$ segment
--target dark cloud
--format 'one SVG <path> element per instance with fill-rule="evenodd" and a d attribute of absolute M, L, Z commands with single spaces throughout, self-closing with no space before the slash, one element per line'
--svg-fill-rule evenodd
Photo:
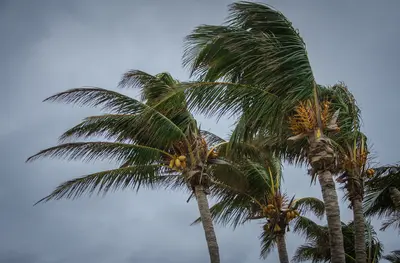
<path fill-rule="evenodd" d="M 195 203 L 186 204 L 187 195 L 169 191 L 152 192 L 148 191 L 111 193 L 106 198 L 96 197 L 51 202 L 33 207 L 33 203 L 48 193 L 61 182 L 70 178 L 113 167 L 110 163 L 85 164 L 55 160 L 40 161 L 30 164 L 23 163 L 27 157 L 41 149 L 55 144 L 59 135 L 87 115 L 99 114 L 98 110 L 40 102 L 46 97 L 60 91 L 85 85 L 91 85 L 114 89 L 122 73 L 133 67 L 153 73 L 169 71 L 178 78 L 187 79 L 187 73 L 181 67 L 182 39 L 195 26 L 205 23 L 220 23 L 226 14 L 227 1 L 94 1 L 44 1 L 0 1 L 0 53 L 2 60 L 0 74 L 2 96 L 0 96 L 0 120 L 3 125 L 0 131 L 0 163 L 2 180 L 0 186 L 0 262 L 55 262 L 59 263 L 152 262 L 205 262 L 209 259 L 201 226 L 188 226 L 198 215 Z M 298 3 L 270 2 L 284 12 L 300 30 L 307 43 L 310 58 L 319 83 L 331 84 L 343 79 L 355 94 L 362 107 L 366 130 L 382 163 L 398 162 L 396 134 L 398 129 L 397 119 L 398 107 L 397 75 L 399 56 L 397 49 L 399 30 L 395 25 L 399 23 L 397 1 L 387 1 L 378 5 L 370 0 L 359 3 L 344 1 L 329 2 L 309 1 Z M 223 262 L 258 262 L 260 224 L 254 223 L 236 229 L 217 228 Z M 286 167 L 285 187 L 289 194 L 300 196 L 320 196 L 319 186 L 309 187 L 309 178 L 304 170 Z M 200 117 L 203 128 L 212 130 L 224 137 L 228 132 L 233 121 L 221 120 L 218 124 Z M 397 249 L 393 232 L 378 233 L 385 244 L 386 251 Z M 301 243 L 302 239 L 290 234 L 288 238 L 289 254 Z M 342 205 L 342 214 L 345 221 L 352 219 L 347 204 Z M 278 262 L 276 253 L 271 253 L 271 262 Z M 136 95 L 132 90 L 125 90 L 128 95 Z"/>

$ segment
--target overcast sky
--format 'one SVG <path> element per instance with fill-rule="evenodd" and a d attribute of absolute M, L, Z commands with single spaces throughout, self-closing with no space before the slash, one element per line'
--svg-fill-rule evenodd
<path fill-rule="evenodd" d="M 228 1 L 172 0 L 164 1 L 42 0 L 33 1 L 13 0 L 0 0 L 0 55 L 1 60 L 0 131 L 0 263 L 159 263 L 201 263 L 209 261 L 202 226 L 188 226 L 199 215 L 194 202 L 186 203 L 187 196 L 182 193 L 141 191 L 137 194 L 128 191 L 109 194 L 106 198 L 96 197 L 51 202 L 33 207 L 33 203 L 47 194 L 60 183 L 73 177 L 113 167 L 110 163 L 85 163 L 54 160 L 44 160 L 29 164 L 24 163 L 26 158 L 40 150 L 55 144 L 59 135 L 86 116 L 100 113 L 97 109 L 80 108 L 69 105 L 42 103 L 43 99 L 57 92 L 86 85 L 115 89 L 122 73 L 130 69 L 139 69 L 152 73 L 168 71 L 181 80 L 187 79 L 187 72 L 181 67 L 182 39 L 198 24 L 220 24 L 226 14 Z M 374 152 L 381 164 L 399 162 L 398 120 L 399 110 L 399 66 L 400 17 L 398 13 L 400 1 L 383 1 L 378 5 L 376 1 L 268 1 L 289 17 L 305 39 L 313 68 L 318 82 L 322 84 L 333 84 L 340 80 L 345 82 L 354 93 L 363 111 L 364 129 L 374 145 Z M 217 233 L 223 262 L 242 263 L 258 263 L 260 224 L 252 223 L 234 230 L 217 227 Z M 309 188 L 309 178 L 304 171 L 288 167 L 285 171 L 285 188 L 289 194 L 321 196 L 318 184 Z M 231 121 L 223 120 L 218 124 L 200 117 L 202 127 L 223 136 L 229 133 Z M 397 232 L 389 230 L 379 234 L 385 246 L 385 253 L 399 248 Z M 290 233 L 287 242 L 290 257 L 303 239 Z M 351 219 L 351 212 L 342 204 L 342 217 L 345 222 Z M 273 252 L 267 262 L 278 262 L 277 253 Z"/>

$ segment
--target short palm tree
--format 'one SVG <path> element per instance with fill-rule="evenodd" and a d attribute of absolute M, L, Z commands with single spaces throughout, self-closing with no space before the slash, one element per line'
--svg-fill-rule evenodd
<path fill-rule="evenodd" d="M 400 263 L 400 250 L 395 250 L 390 253 L 390 254 L 383 256 L 384 259 L 392 263 Z"/>
<path fill-rule="evenodd" d="M 65 132 L 61 137 L 59 145 L 43 150 L 29 158 L 28 162 L 43 157 L 54 157 L 85 161 L 110 159 L 115 161 L 120 165 L 115 169 L 109 170 L 83 176 L 66 182 L 57 187 L 51 194 L 38 202 L 47 201 L 54 199 L 74 198 L 86 193 L 105 193 L 109 191 L 127 188 L 183 187 L 188 186 L 196 197 L 212 263 L 220 263 L 219 251 L 207 198 L 207 194 L 211 181 L 210 174 L 205 172 L 209 165 L 226 165 L 226 162 L 218 162 L 217 157 L 211 154 L 213 145 L 218 137 L 208 132 L 201 131 L 192 115 L 187 108 L 184 94 L 170 98 L 164 95 L 179 87 L 179 82 L 175 80 L 167 73 L 162 73 L 154 76 L 140 71 L 133 70 L 126 73 L 120 84 L 123 88 L 128 86 L 141 88 L 142 100 L 137 100 L 114 91 L 93 87 L 68 90 L 49 97 L 44 101 L 56 101 L 91 106 L 101 106 L 103 110 L 108 110 L 109 114 L 88 117 L 79 124 Z M 76 142 L 76 139 L 84 139 L 93 138 L 101 136 L 106 140 L 100 141 L 82 141 Z M 212 176 L 218 176 L 217 172 Z"/>
<path fill-rule="evenodd" d="M 400 230 L 400 165 L 392 165 L 390 166 L 385 166 L 374 168 L 374 176 L 366 182 L 366 196 L 364 202 L 364 208 L 366 216 L 378 216 L 378 218 L 385 218 L 381 230 L 385 230 L 391 226 Z"/>
<path fill-rule="evenodd" d="M 340 150 L 340 156 L 339 161 L 343 171 L 341 175 L 336 180 L 344 186 L 346 198 L 350 201 L 350 207 L 353 211 L 354 229 L 354 238 L 355 257 L 357 263 L 365 263 L 366 261 L 365 232 L 365 219 L 362 204 L 364 197 L 364 186 L 365 180 L 372 176 L 375 170 L 367 167 L 368 149 L 366 141 L 366 136 L 360 132 L 355 132 L 353 137 L 348 139 L 347 142 L 343 142 L 341 146 L 339 146 Z"/>
<path fill-rule="evenodd" d="M 323 262 L 332 262 L 330 255 L 329 239 L 329 235 L 327 226 L 318 225 L 318 224 L 308 219 L 302 218 L 301 220 L 297 221 L 294 227 L 294 232 L 301 234 L 306 238 L 306 242 L 297 249 L 292 260 L 294 262 L 301 262 L 310 261 L 314 263 Z M 375 231 L 370 223 L 366 222 L 364 236 L 365 234 L 366 260 L 367 263 L 377 263 L 382 256 L 383 246 L 379 240 Z M 354 247 L 355 231 L 355 227 L 353 222 L 347 223 L 349 224 L 342 223 L 342 231 L 344 236 L 346 259 L 346 263 L 352 263 L 356 262 L 356 248 Z"/>
<path fill-rule="evenodd" d="M 300 145 L 301 150 L 294 158 L 306 158 L 311 167 L 311 174 L 318 177 L 326 207 L 331 246 L 332 263 L 344 263 L 345 259 L 338 198 L 332 176 L 337 172 L 335 162 L 337 154 L 333 145 L 331 135 L 337 133 L 342 135 L 353 132 L 359 117 L 359 112 L 354 99 L 344 85 L 340 84 L 327 88 L 317 85 L 308 57 L 304 42 L 297 31 L 283 14 L 267 5 L 250 2 L 238 2 L 230 5 L 230 14 L 224 26 L 203 25 L 196 28 L 187 38 L 187 45 L 184 56 L 184 65 L 190 68 L 192 75 L 199 80 L 212 82 L 222 80 L 218 86 L 212 83 L 206 88 L 188 90 L 189 101 L 201 112 L 220 116 L 226 114 L 241 114 L 243 118 L 238 121 L 243 123 L 235 132 L 234 140 L 242 140 L 255 134 L 264 133 L 276 137 L 283 147 L 284 155 L 288 155 L 293 148 Z M 341 108 L 340 103 L 346 106 Z"/>
<path fill-rule="evenodd" d="M 231 225 L 235 228 L 238 225 L 254 220 L 261 220 L 264 222 L 261 237 L 261 257 L 266 258 L 276 245 L 279 257 L 281 263 L 289 263 L 289 259 L 285 239 L 286 232 L 290 230 L 289 225 L 305 215 L 309 210 L 321 218 L 324 214 L 324 203 L 318 199 L 313 197 L 300 198 L 300 199 L 291 198 L 281 190 L 282 178 L 282 173 L 281 164 L 279 160 L 270 156 L 264 155 L 266 157 L 263 162 L 261 157 L 256 161 L 248 159 L 237 162 L 233 160 L 236 164 L 236 169 L 229 172 L 241 174 L 242 180 L 231 181 L 231 184 L 215 182 L 212 194 L 217 198 L 217 202 L 211 209 L 212 217 L 219 223 L 226 225 Z M 262 155 L 262 151 L 258 151 L 258 156 Z"/>

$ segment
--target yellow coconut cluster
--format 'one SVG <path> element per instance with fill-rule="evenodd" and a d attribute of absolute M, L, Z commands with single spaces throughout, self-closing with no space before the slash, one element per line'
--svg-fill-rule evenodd
<path fill-rule="evenodd" d="M 276 212 L 277 210 L 274 205 L 270 204 L 268 205 L 267 206 L 263 208 L 264 216 L 267 216 L 271 214 Z"/>
<path fill-rule="evenodd" d="M 368 178 L 372 178 L 375 172 L 375 170 L 371 168 L 370 168 L 366 170 L 366 174 Z"/>
<path fill-rule="evenodd" d="M 169 164 L 169 168 L 178 170 L 186 168 L 186 157 L 182 155 L 180 156 L 173 156 L 175 157 L 171 159 Z"/>
<path fill-rule="evenodd" d="M 288 222 L 294 219 L 300 215 L 298 211 L 296 210 L 289 210 L 288 212 L 287 210 L 286 217 L 287 222 Z"/>
<path fill-rule="evenodd" d="M 304 102 L 300 102 L 298 106 L 295 109 L 295 114 L 291 117 L 289 117 L 289 127 L 293 134 L 297 135 L 298 134 L 306 134 L 312 132 L 318 126 L 316 113 L 315 112 L 315 107 L 312 103 L 308 100 Z M 322 126 L 325 127 L 327 126 L 332 116 L 331 117 L 330 107 L 331 103 L 328 101 L 323 101 L 321 107 L 321 116 Z"/>

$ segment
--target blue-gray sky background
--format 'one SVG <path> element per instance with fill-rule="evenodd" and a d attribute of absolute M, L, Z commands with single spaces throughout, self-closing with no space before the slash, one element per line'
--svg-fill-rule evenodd
<path fill-rule="evenodd" d="M 166 263 L 207 262 L 208 258 L 206 244 L 201 226 L 188 226 L 198 215 L 195 203 L 186 203 L 186 195 L 168 191 L 152 192 L 148 191 L 111 193 L 105 198 L 97 197 L 53 202 L 33 207 L 33 203 L 50 192 L 58 184 L 73 177 L 113 167 L 110 163 L 85 163 L 54 160 L 44 160 L 29 164 L 24 163 L 26 158 L 42 149 L 55 144 L 59 135 L 86 116 L 100 113 L 97 109 L 80 108 L 69 105 L 42 103 L 43 99 L 57 92 L 86 85 L 115 89 L 122 73 L 130 69 L 138 69 L 153 73 L 168 71 L 181 80 L 187 79 L 188 73 L 181 67 L 182 39 L 198 24 L 221 24 L 226 14 L 228 1 L 187 0 L 157 1 L 50 0 L 30 1 L 19 0 L 9 1 L 0 0 L 0 52 L 1 56 L 0 135 L 0 263 L 130 263 L 137 262 L 150 263 L 162 261 Z M 398 13 L 400 2 L 393 0 L 382 1 L 378 6 L 377 1 L 267 1 L 283 12 L 299 29 L 307 44 L 310 59 L 318 82 L 322 84 L 333 84 L 343 80 L 355 95 L 363 111 L 364 129 L 374 145 L 374 152 L 381 163 L 396 163 L 399 159 L 398 125 L 399 103 L 398 81 L 400 56 L 398 50 L 400 17 Z M 223 262 L 252 263 L 258 262 L 260 224 L 252 223 L 234 230 L 218 227 L 217 231 Z M 318 185 L 310 187 L 305 170 L 286 167 L 285 189 L 291 194 L 321 196 Z M 222 120 L 218 123 L 200 117 L 202 127 L 224 137 L 230 130 L 231 120 Z M 397 231 L 389 230 L 379 234 L 387 252 L 399 248 Z M 290 257 L 303 239 L 289 233 L 288 246 Z M 342 215 L 344 222 L 352 219 L 346 204 L 342 204 Z M 275 251 L 270 257 L 269 262 L 279 262 Z M 135 95 L 130 89 L 123 93 Z"/>

